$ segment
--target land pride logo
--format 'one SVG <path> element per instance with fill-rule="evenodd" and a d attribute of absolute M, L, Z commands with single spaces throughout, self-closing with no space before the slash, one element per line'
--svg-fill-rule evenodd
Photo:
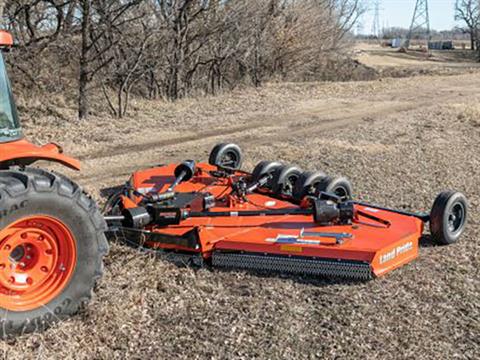
<path fill-rule="evenodd" d="M 396 258 L 397 256 L 412 250 L 413 248 L 413 244 L 412 242 L 408 242 L 406 243 L 398 246 L 386 253 L 381 255 L 380 258 L 380 264 L 390 261 Z"/>

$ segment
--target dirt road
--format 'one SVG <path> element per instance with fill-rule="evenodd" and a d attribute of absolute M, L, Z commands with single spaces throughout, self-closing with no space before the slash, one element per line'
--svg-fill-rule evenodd
<path fill-rule="evenodd" d="M 100 188 L 122 183 L 134 169 L 184 158 L 205 159 L 213 144 L 225 140 L 237 142 L 245 149 L 247 169 L 262 159 L 279 159 L 298 164 L 305 169 L 320 169 L 332 174 L 343 174 L 351 179 L 359 196 L 375 202 L 411 209 L 428 209 L 438 191 L 448 187 L 464 191 L 470 199 L 471 220 L 468 231 L 459 244 L 448 247 L 438 247 L 426 242 L 417 261 L 383 278 L 367 283 L 351 283 L 298 277 L 183 269 L 114 243 L 106 264 L 106 276 L 97 290 L 96 298 L 83 314 L 40 335 L 30 336 L 0 344 L 0 357 L 45 358 L 202 358 L 374 358 L 399 359 L 475 358 L 480 351 L 480 252 L 479 227 L 480 205 L 480 72 L 454 76 L 430 76 L 356 83 L 306 84 L 272 84 L 258 90 L 238 90 L 232 94 L 204 100 L 185 100 L 175 104 L 145 102 L 133 104 L 138 112 L 124 120 L 99 119 L 95 125 L 76 124 L 47 126 L 51 119 L 27 121 L 27 132 L 45 141 L 53 137 L 70 152 L 82 158 L 83 173 L 72 175 L 97 196 Z"/>
<path fill-rule="evenodd" d="M 172 127 L 167 124 L 155 125 L 155 119 L 149 119 L 146 124 L 133 132 L 124 133 L 122 126 L 102 136 L 109 138 L 97 142 L 96 148 L 79 156 L 83 163 L 84 169 L 77 178 L 84 184 L 98 186 L 99 181 L 107 183 L 120 180 L 136 169 L 172 160 L 180 160 L 186 157 L 196 155 L 200 149 L 204 156 L 214 144 L 227 139 L 235 141 L 250 150 L 253 146 L 302 140 L 309 141 L 309 137 L 322 135 L 325 131 L 348 131 L 348 127 L 357 126 L 369 127 L 376 121 L 413 111 L 427 108 L 433 111 L 440 106 L 464 104 L 474 104 L 480 97 L 477 91 L 480 79 L 478 75 L 469 74 L 460 76 L 424 77 L 405 79 L 387 79 L 377 82 L 335 84 L 318 84 L 314 87 L 306 83 L 305 95 L 300 100 L 296 97 L 283 104 L 283 108 L 275 109 L 275 93 L 270 93 L 269 89 L 262 89 L 257 93 L 251 90 L 248 96 L 261 96 L 264 100 L 264 108 L 249 112 L 247 99 L 245 108 L 232 111 L 218 106 L 218 102 L 205 111 L 210 115 L 208 119 L 196 118 L 195 113 L 188 105 L 177 113 L 180 124 Z M 288 85 L 278 84 L 274 91 L 281 91 L 284 85 L 286 92 L 292 92 Z M 228 113 L 228 118 L 222 119 L 223 112 Z M 272 105 L 268 103 L 268 97 L 273 97 Z M 333 94 L 327 90 L 333 85 Z M 166 127 L 166 132 L 162 134 L 162 126 Z M 75 144 L 70 150 L 75 154 Z M 301 88 L 302 84 L 293 86 Z M 160 112 L 157 117 L 162 117 Z"/>

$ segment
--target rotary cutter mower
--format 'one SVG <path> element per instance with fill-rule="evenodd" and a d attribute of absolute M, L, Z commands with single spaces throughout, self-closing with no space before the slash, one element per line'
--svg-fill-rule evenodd
<path fill-rule="evenodd" d="M 329 276 L 365 280 L 380 276 L 413 260 L 418 256 L 419 241 L 423 234 L 424 224 L 428 222 L 432 239 L 439 245 L 455 243 L 464 231 L 467 218 L 467 201 L 462 193 L 451 191 L 442 192 L 437 197 L 429 214 L 396 210 L 352 200 L 352 187 L 348 179 L 328 177 L 322 172 L 301 171 L 298 167 L 277 162 L 261 161 L 251 173 L 241 170 L 242 152 L 236 144 L 218 144 L 211 152 L 208 163 L 197 163 L 191 160 L 135 172 L 125 186 L 108 199 L 104 213 L 111 229 L 127 241 L 151 250 L 161 251 L 178 262 L 197 265 L 207 264 L 215 267 L 295 273 L 317 276 Z"/>

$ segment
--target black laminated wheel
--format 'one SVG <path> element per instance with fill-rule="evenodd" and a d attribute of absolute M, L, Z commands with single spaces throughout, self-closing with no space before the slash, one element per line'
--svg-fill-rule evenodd
<path fill-rule="evenodd" d="M 314 195 L 317 187 L 324 178 L 326 178 L 326 174 L 320 171 L 307 171 L 302 173 L 297 181 L 296 181 L 293 192 L 293 198 L 298 201 L 300 201 L 306 196 L 310 195 Z"/>
<path fill-rule="evenodd" d="M 445 191 L 438 195 L 433 204 L 430 216 L 430 229 L 432 238 L 437 244 L 444 245 L 452 244 L 456 242 L 464 231 L 467 221 L 467 199 L 461 192 Z"/>
<path fill-rule="evenodd" d="M 302 171 L 299 167 L 291 165 L 286 165 L 281 167 L 277 168 L 273 174 L 272 185 L 272 189 L 274 193 L 278 195 L 289 196 L 293 196 L 293 190 L 297 181 L 301 177 Z"/>
<path fill-rule="evenodd" d="M 241 148 L 237 145 L 232 143 L 220 143 L 215 146 L 212 150 L 209 156 L 209 164 L 216 166 L 222 169 L 233 170 L 238 170 L 241 168 L 243 160 L 243 156 Z"/>
<path fill-rule="evenodd" d="M 267 183 L 265 187 L 271 190 L 273 186 L 273 175 L 277 169 L 281 168 L 284 165 L 280 162 L 274 161 L 262 161 L 256 165 L 252 173 L 252 182 L 254 183 L 258 181 L 263 177 L 267 175 L 271 175 L 272 177 Z"/>
<path fill-rule="evenodd" d="M 318 183 L 316 189 L 319 192 L 331 193 L 337 196 L 342 200 L 351 200 L 353 191 L 352 186 L 350 182 L 347 178 L 343 177 L 333 177 L 327 176 Z"/>

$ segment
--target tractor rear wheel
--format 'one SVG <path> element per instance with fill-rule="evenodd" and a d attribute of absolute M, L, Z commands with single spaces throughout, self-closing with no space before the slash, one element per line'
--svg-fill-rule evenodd
<path fill-rule="evenodd" d="M 61 175 L 34 168 L 23 169 L 0 171 L 0 337 L 8 337 L 44 329 L 56 322 L 74 314 L 89 301 L 96 282 L 103 274 L 103 258 L 109 250 L 104 233 L 106 225 L 94 201 L 85 194 L 78 185 Z"/>

